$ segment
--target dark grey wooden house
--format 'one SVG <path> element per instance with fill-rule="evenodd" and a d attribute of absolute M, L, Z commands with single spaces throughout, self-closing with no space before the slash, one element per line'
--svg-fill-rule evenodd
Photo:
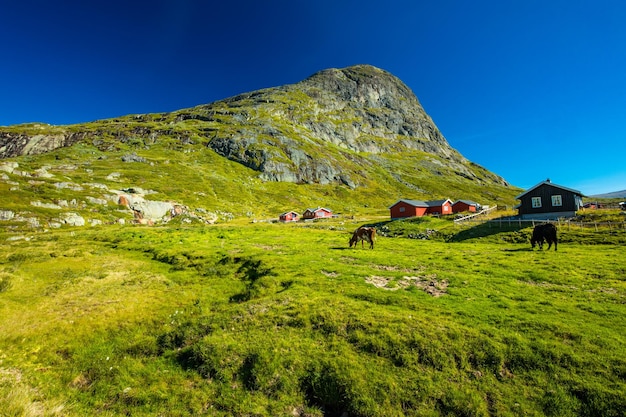
<path fill-rule="evenodd" d="M 582 200 L 583 194 L 579 191 L 552 183 L 549 179 L 536 185 L 516 197 L 521 203 L 516 206 L 519 216 L 525 219 L 554 219 L 564 217 L 573 217 L 578 210 L 583 206 Z"/>

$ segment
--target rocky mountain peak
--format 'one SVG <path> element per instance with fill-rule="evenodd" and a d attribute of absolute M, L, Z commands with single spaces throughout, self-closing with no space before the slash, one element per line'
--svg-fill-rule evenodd
<path fill-rule="evenodd" d="M 83 129 L 79 124 L 69 127 L 51 126 L 48 133 L 41 129 L 0 131 L 0 158 L 21 155 L 42 153 L 81 142 L 90 143 L 102 149 L 111 149 L 110 137 L 123 143 L 139 141 L 147 146 L 158 143 L 160 137 L 179 138 L 182 148 L 201 143 L 220 155 L 257 171 L 263 180 L 299 183 L 340 184 L 355 188 L 368 182 L 362 166 L 385 165 L 390 172 L 398 159 L 406 159 L 410 153 L 420 160 L 415 163 L 441 174 L 443 165 L 447 170 L 471 180 L 483 175 L 484 169 L 477 174 L 471 163 L 450 146 L 409 87 L 389 72 L 369 65 L 357 65 L 345 68 L 323 70 L 298 83 L 255 91 L 205 105 L 158 115 L 133 116 L 92 124 Z M 506 186 L 504 179 L 490 174 L 490 181 Z"/>
<path fill-rule="evenodd" d="M 405 147 L 441 154 L 448 158 L 452 155 L 451 148 L 432 120 L 424 110 L 413 91 L 398 78 L 386 71 L 369 65 L 358 65 L 340 69 L 329 69 L 318 72 L 296 86 L 318 100 L 322 106 L 335 110 L 340 109 L 351 112 L 363 122 L 360 126 L 360 133 L 384 138 L 395 141 L 377 150 L 369 148 L 371 152 L 388 152 Z M 318 94 L 320 90 L 327 94 Z"/>
<path fill-rule="evenodd" d="M 398 108 L 398 101 L 409 100 L 410 104 L 419 104 L 415 95 L 400 79 L 381 69 L 368 65 L 357 65 L 341 69 L 326 69 L 314 74 L 302 82 L 325 90 L 334 94 L 344 100 L 353 102 L 355 106 L 368 107 L 383 107 Z"/>

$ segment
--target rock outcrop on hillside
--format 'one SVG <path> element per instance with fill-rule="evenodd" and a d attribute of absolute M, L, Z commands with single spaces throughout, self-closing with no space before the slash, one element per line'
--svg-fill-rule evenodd
<path fill-rule="evenodd" d="M 422 107 L 414 93 L 396 77 L 385 71 L 366 64 L 342 69 L 330 69 L 319 72 L 299 83 L 240 95 L 224 101 L 228 105 L 233 119 L 239 120 L 240 128 L 236 131 L 215 132 L 208 145 L 219 154 L 262 172 L 262 176 L 267 180 L 326 184 L 336 182 L 355 188 L 358 180 L 353 175 L 342 168 L 341 159 L 356 159 L 358 164 L 361 154 L 392 154 L 412 150 L 423 151 L 446 159 L 450 168 L 469 177 L 473 175 L 467 167 L 468 161 L 451 147 Z M 217 120 L 213 105 L 203 107 L 206 120 Z M 340 152 L 328 152 L 329 146 Z"/>
<path fill-rule="evenodd" d="M 52 134 L 46 132 L 50 125 L 38 125 L 42 132 L 33 134 L 6 132 L 0 131 L 0 158 L 5 158 L 23 155 L 35 155 L 49 152 L 62 147 L 67 147 L 79 142 L 85 138 L 85 134 L 80 132 L 78 133 L 74 132 L 70 133 L 64 132 Z"/>
<path fill-rule="evenodd" d="M 346 68 L 323 70 L 298 83 L 251 92 L 209 104 L 160 115 L 128 116 L 123 120 L 123 130 L 118 124 L 93 126 L 51 127 L 48 134 L 44 126 L 30 127 L 26 133 L 17 129 L 0 132 L 0 158 L 38 154 L 84 142 L 106 151 L 115 147 L 110 138 L 121 143 L 137 141 L 146 146 L 156 143 L 164 136 L 177 138 L 182 147 L 201 143 L 218 154 L 259 172 L 260 177 L 265 180 L 297 183 L 340 184 L 355 188 L 363 184 L 367 175 L 360 167 L 397 158 L 411 152 L 422 152 L 432 157 L 421 162 L 423 167 L 439 172 L 439 167 L 445 165 L 448 171 L 473 181 L 486 173 L 483 169 L 478 175 L 471 163 L 450 146 L 410 89 L 396 77 L 385 71 L 369 65 L 359 65 Z M 489 173 L 488 178 L 481 179 L 500 186 L 509 185 L 500 177 Z M 176 125 L 192 122 L 194 130 L 177 130 Z"/>

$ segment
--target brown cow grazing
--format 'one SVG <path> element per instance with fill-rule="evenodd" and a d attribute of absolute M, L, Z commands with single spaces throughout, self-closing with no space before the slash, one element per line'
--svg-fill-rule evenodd
<path fill-rule="evenodd" d="M 349 246 L 352 247 L 354 244 L 355 248 L 359 240 L 361 240 L 362 248 L 364 247 L 364 241 L 367 241 L 370 245 L 370 249 L 374 249 L 374 243 L 376 235 L 376 229 L 373 227 L 368 227 L 362 226 L 355 230 L 349 242 Z"/>
<path fill-rule="evenodd" d="M 535 245 L 538 244 L 540 249 L 544 249 L 543 248 L 544 239 L 548 244 L 548 250 L 549 250 L 553 242 L 555 247 L 555 252 L 557 249 L 557 230 L 555 224 L 547 223 L 535 226 L 531 239 L 531 246 L 534 250 Z"/>

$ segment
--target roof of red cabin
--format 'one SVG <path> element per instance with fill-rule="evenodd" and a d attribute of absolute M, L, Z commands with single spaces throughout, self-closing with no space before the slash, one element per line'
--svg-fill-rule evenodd
<path fill-rule="evenodd" d="M 473 205 L 477 205 L 478 203 L 468 200 L 458 200 L 453 203 L 453 205 L 454 205 L 458 203 L 462 203 L 466 204 L 470 206 Z"/>
<path fill-rule="evenodd" d="M 401 199 L 388 208 L 391 208 L 400 203 L 403 202 L 412 206 L 417 207 L 426 207 L 424 208 L 433 207 L 437 207 L 441 206 L 447 202 L 453 203 L 449 199 L 425 201 L 419 200 Z"/>
<path fill-rule="evenodd" d="M 308 208 L 306 211 L 314 212 L 323 210 L 324 211 L 331 212 L 331 210 L 326 208 L 320 207 L 316 208 Z"/>

